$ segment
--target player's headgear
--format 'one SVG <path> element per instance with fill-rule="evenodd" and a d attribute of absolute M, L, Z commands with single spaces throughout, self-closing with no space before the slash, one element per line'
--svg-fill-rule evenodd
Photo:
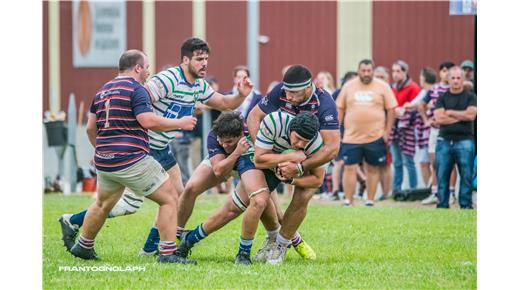
<path fill-rule="evenodd" d="M 315 114 L 308 112 L 301 112 L 292 119 L 289 124 L 289 132 L 294 131 L 304 139 L 310 140 L 318 133 L 319 129 L 319 123 L 318 119 Z"/>
<path fill-rule="evenodd" d="M 312 75 L 309 69 L 302 65 L 296 64 L 298 65 L 292 65 L 283 76 L 283 89 L 289 91 L 298 91 L 306 88 L 311 85 L 312 81 Z"/>

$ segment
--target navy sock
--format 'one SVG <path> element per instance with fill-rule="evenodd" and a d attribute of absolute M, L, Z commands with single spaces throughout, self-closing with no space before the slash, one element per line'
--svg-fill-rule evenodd
<path fill-rule="evenodd" d="M 187 240 L 192 244 L 194 244 L 205 238 L 207 235 L 204 231 L 202 227 L 202 224 L 201 224 L 198 226 L 193 230 L 188 233 Z"/>
<path fill-rule="evenodd" d="M 244 252 L 244 251 L 250 254 L 252 245 L 253 243 L 253 239 L 247 240 L 249 239 L 244 239 L 241 235 L 240 239 L 239 252 Z"/>
<path fill-rule="evenodd" d="M 153 226 L 155 227 L 152 227 L 146 241 L 144 247 L 143 245 L 143 250 L 147 252 L 151 252 L 157 250 L 160 240 L 160 236 L 157 227 Z"/>
<path fill-rule="evenodd" d="M 75 214 L 73 214 L 70 218 L 70 220 L 71 224 L 76 225 L 78 225 L 78 227 L 81 227 L 83 224 L 87 211 L 88 210 L 85 210 L 79 213 Z"/>

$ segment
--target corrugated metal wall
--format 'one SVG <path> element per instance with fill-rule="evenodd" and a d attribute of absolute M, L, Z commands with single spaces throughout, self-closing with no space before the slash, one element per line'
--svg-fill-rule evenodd
<path fill-rule="evenodd" d="M 232 72 L 233 68 L 238 65 L 247 65 L 247 2 L 238 2 L 226 1 L 222 2 L 208 1 L 206 4 L 206 39 L 209 44 L 211 49 L 211 53 L 208 64 L 208 75 L 213 75 L 217 78 L 221 91 L 228 91 L 233 87 Z"/>
<path fill-rule="evenodd" d="M 169 64 L 175 66 L 181 62 L 180 57 L 180 48 L 184 40 L 192 36 L 192 2 L 190 1 L 168 2 L 160 1 L 155 3 L 156 19 L 155 28 L 156 26 L 156 70 L 160 71 L 165 65 Z"/>
<path fill-rule="evenodd" d="M 378 2 L 373 2 L 373 57 L 377 64 L 388 66 L 399 57 L 410 63 L 412 78 L 417 79 L 420 68 L 427 65 L 436 68 L 440 62 L 450 59 L 457 63 L 467 58 L 473 58 L 474 32 L 474 18 L 470 16 L 449 16 L 449 2 Z M 336 75 L 336 2 L 273 2 L 261 1 L 260 6 L 260 34 L 270 37 L 269 43 L 260 45 L 260 89 L 264 94 L 270 81 L 281 80 L 281 69 L 287 64 L 302 63 L 308 66 L 314 74 L 323 69 Z M 232 87 L 231 72 L 234 66 L 247 63 L 247 3 L 230 1 L 222 2 L 207 1 L 206 6 L 206 38 L 212 49 L 208 73 L 217 77 L 223 91 Z M 87 106 L 98 88 L 117 73 L 116 68 L 89 68 L 75 69 L 72 65 L 72 2 L 60 2 L 60 40 L 61 107 L 66 109 L 68 105 L 68 95 L 73 91 L 79 100 L 86 100 Z M 156 2 L 156 69 L 168 64 L 177 65 L 180 61 L 180 46 L 184 40 L 192 35 L 192 1 L 177 2 Z M 128 22 L 127 32 L 127 48 L 142 49 L 142 2 L 128 2 L 127 7 Z M 43 110 L 49 110 L 48 2 L 43 2 Z"/>
<path fill-rule="evenodd" d="M 260 75 L 261 89 L 264 94 L 270 82 L 281 80 L 281 71 L 283 67 L 290 64 L 301 63 L 309 67 L 314 75 L 323 69 L 336 75 L 336 2 L 322 2 L 314 1 L 312 2 L 260 2 L 260 34 L 270 37 L 269 43 L 260 46 Z"/>
<path fill-rule="evenodd" d="M 85 101 L 85 110 L 87 110 L 93 97 L 98 89 L 106 82 L 117 75 L 117 68 L 74 68 L 72 61 L 72 2 L 60 2 L 60 64 L 61 86 L 61 108 L 66 111 L 68 107 L 69 94 L 74 93 L 76 97 L 76 102 L 79 106 L 80 101 Z M 128 23 L 127 28 L 127 47 L 130 48 L 142 49 L 142 6 L 141 2 L 127 2 Z"/>
<path fill-rule="evenodd" d="M 449 16 L 449 1 L 437 2 L 383 2 L 379 1 L 373 3 L 373 58 L 377 65 L 383 65 L 389 68 L 396 59 L 404 59 L 410 66 L 410 76 L 417 81 L 420 69 L 426 66 L 430 66 L 437 70 L 440 63 L 446 60 L 450 60 L 458 64 L 465 59 L 473 59 L 474 53 L 474 16 Z"/>

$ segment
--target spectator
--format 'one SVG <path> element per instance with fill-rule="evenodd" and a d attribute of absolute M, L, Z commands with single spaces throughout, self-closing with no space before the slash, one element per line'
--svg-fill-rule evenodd
<path fill-rule="evenodd" d="M 474 63 L 470 60 L 466 60 L 461 63 L 461 68 L 464 70 L 465 80 L 463 85 L 465 90 L 472 92 L 474 92 Z"/>
<path fill-rule="evenodd" d="M 477 100 L 474 94 L 463 89 L 464 75 L 463 71 L 459 66 L 454 66 L 449 71 L 448 76 L 450 88 L 447 92 L 439 97 L 436 104 L 434 114 L 435 120 L 440 126 L 439 136 L 437 142 L 436 161 L 437 159 L 437 176 L 439 185 L 439 201 L 437 205 L 438 208 L 449 208 L 449 190 L 448 186 L 451 172 L 455 163 L 459 169 L 460 179 L 459 204 L 461 208 L 472 209 L 472 183 L 475 152 L 475 145 L 473 139 L 473 122 L 477 113 Z"/>
<path fill-rule="evenodd" d="M 352 201 L 356 183 L 356 171 L 359 163 L 365 161 L 367 170 L 367 206 L 373 206 L 380 172 L 378 167 L 386 163 L 386 145 L 394 119 L 394 109 L 397 104 L 396 100 L 388 84 L 378 79 L 374 79 L 374 63 L 370 60 L 362 60 L 358 67 L 358 77 L 344 84 L 337 99 L 338 115 L 339 120 L 343 120 L 345 128 L 341 149 L 345 167 L 345 171 L 343 175 L 343 183 L 346 195 L 344 205 L 349 206 Z"/>
<path fill-rule="evenodd" d="M 406 112 L 403 106 L 405 103 L 413 101 L 420 91 L 419 85 L 413 81 L 408 75 L 409 67 L 407 63 L 401 60 L 397 60 L 392 66 L 392 77 L 394 82 L 392 88 L 397 100 L 398 106 L 396 109 L 396 117 L 391 136 L 391 151 L 394 168 L 394 173 L 393 192 L 401 191 L 403 180 L 403 164 L 407 169 L 409 180 L 409 187 L 413 189 L 417 187 L 417 176 L 414 159 L 416 142 L 414 127 L 417 115 L 415 112 Z"/>
<path fill-rule="evenodd" d="M 430 159 L 428 153 L 428 149 L 430 126 L 431 125 L 419 118 L 418 120 L 416 129 L 417 137 L 419 161 L 424 185 L 429 187 L 430 178 L 432 173 Z M 419 82 L 421 89 L 422 89 L 417 97 L 410 103 L 406 103 L 404 106 L 408 112 L 414 111 L 425 97 L 430 89 L 436 82 L 436 73 L 434 69 L 427 67 L 421 70 L 419 78 Z"/>
<path fill-rule="evenodd" d="M 460 67 L 463 69 L 465 77 L 465 81 L 468 81 L 473 82 L 474 80 L 474 63 L 470 60 L 466 60 L 462 62 Z"/>
<path fill-rule="evenodd" d="M 234 82 L 233 88 L 228 92 L 224 94 L 232 95 L 236 94 L 238 85 L 239 83 L 245 76 L 250 77 L 250 71 L 246 66 L 240 65 L 233 68 L 233 84 Z M 260 93 L 254 90 L 245 98 L 244 102 L 234 111 L 240 112 L 243 118 L 246 119 L 247 117 L 248 109 L 253 107 L 251 105 L 252 103 L 256 104 L 262 97 Z"/>
<path fill-rule="evenodd" d="M 379 200 L 383 200 L 391 196 L 392 182 L 393 178 L 391 166 L 392 166 L 392 159 L 389 147 L 387 143 L 387 157 L 386 164 L 380 167 L 380 181 L 382 192 L 382 194 Z M 374 71 L 374 77 L 382 80 L 390 85 L 390 76 L 388 68 L 382 66 L 378 66 Z"/>
<path fill-rule="evenodd" d="M 383 66 L 379 66 L 375 68 L 374 73 L 374 77 L 380 79 L 384 81 L 388 84 L 390 84 L 390 76 L 388 68 L 387 68 Z"/>
<path fill-rule="evenodd" d="M 192 161 L 190 151 L 190 147 L 192 143 L 194 136 L 193 131 L 183 130 L 179 130 L 178 134 L 176 138 L 170 142 L 170 148 L 172 152 L 176 158 L 180 168 L 182 179 L 183 185 L 187 185 L 186 184 L 193 171 Z"/>
<path fill-rule="evenodd" d="M 332 192 L 331 199 L 336 200 L 340 200 L 340 192 L 343 196 L 343 190 L 341 182 L 341 178 L 343 170 L 344 165 L 341 154 L 341 149 L 335 159 L 332 172 Z M 332 94 L 333 99 L 336 100 L 344 84 L 358 75 L 357 72 L 351 71 L 345 73 L 341 80 L 341 84 L 339 88 L 335 90 Z M 344 127 L 340 122 L 340 131 L 341 137 L 343 137 Z"/>
<path fill-rule="evenodd" d="M 439 96 L 445 93 L 449 89 L 448 74 L 449 69 L 454 66 L 454 63 L 450 61 L 445 61 L 439 65 L 439 74 L 440 82 L 434 85 L 429 89 L 427 94 L 423 98 L 418 100 L 419 104 L 417 105 L 422 121 L 425 125 L 430 127 L 428 141 L 428 152 L 431 164 L 433 164 L 432 168 L 431 195 L 422 201 L 422 204 L 426 205 L 431 204 L 436 204 L 438 200 L 437 195 L 438 190 L 437 183 L 435 156 L 436 143 L 439 132 L 439 125 L 434 122 L 433 113 L 433 109 Z M 450 183 L 450 203 L 453 203 L 455 199 L 455 186 L 457 175 L 456 170 L 454 169 L 451 176 Z M 415 99 L 414 101 L 411 103 L 415 103 Z"/>
<path fill-rule="evenodd" d="M 334 80 L 331 73 L 327 71 L 322 71 L 317 74 L 317 75 L 314 81 L 315 85 L 320 88 L 326 91 L 331 95 L 332 95 L 335 90 L 335 85 Z"/>

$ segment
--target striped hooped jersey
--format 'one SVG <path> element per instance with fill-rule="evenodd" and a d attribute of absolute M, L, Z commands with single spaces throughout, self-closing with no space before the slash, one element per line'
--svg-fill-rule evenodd
<path fill-rule="evenodd" d="M 213 95 L 214 91 L 204 79 L 196 79 L 194 83 L 190 84 L 187 80 L 180 65 L 162 71 L 153 76 L 146 85 L 149 90 L 152 100 L 153 110 L 157 115 L 173 119 L 179 119 L 183 117 L 193 115 L 193 113 L 196 102 L 206 103 Z M 180 130 L 176 130 L 165 132 L 157 132 L 149 130 L 150 144 L 150 149 L 160 150 L 166 148 L 169 142 L 177 136 Z"/>
<path fill-rule="evenodd" d="M 142 113 L 152 112 L 150 98 L 145 88 L 132 77 L 119 76 L 104 85 L 97 93 L 94 98 L 90 107 L 90 113 L 95 114 L 97 130 L 94 161 L 96 166 L 96 169 L 109 172 L 122 170 L 134 164 L 146 156 L 149 152 L 149 148 L 147 130 L 142 127 L 137 120 L 136 116 Z"/>
<path fill-rule="evenodd" d="M 266 115 L 262 121 L 254 145 L 264 149 L 270 149 L 275 153 L 281 153 L 288 149 L 292 149 L 289 136 L 289 123 L 295 117 L 287 112 L 276 111 Z M 304 149 L 304 153 L 309 156 L 317 152 L 323 145 L 323 140 L 319 132 L 313 139 L 311 139 Z"/>

